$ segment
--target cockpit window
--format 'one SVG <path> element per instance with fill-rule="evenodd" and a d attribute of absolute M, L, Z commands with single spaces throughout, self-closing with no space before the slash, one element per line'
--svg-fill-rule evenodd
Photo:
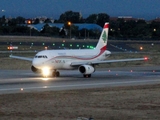
<path fill-rule="evenodd" d="M 36 55 L 35 58 L 49 58 L 45 55 Z"/>
<path fill-rule="evenodd" d="M 42 56 L 38 56 L 38 58 L 42 58 Z"/>

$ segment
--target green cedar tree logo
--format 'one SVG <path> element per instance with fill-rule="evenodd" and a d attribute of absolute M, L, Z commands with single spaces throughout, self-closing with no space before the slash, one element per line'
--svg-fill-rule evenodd
<path fill-rule="evenodd" d="M 104 42 L 105 44 L 107 39 L 106 31 L 104 31 L 102 37 L 102 38 Z"/>

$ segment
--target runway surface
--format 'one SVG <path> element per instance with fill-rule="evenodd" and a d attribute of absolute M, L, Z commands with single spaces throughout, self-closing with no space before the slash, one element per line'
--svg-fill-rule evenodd
<path fill-rule="evenodd" d="M 114 68 L 108 69 L 110 68 L 97 68 L 95 73 L 93 73 L 91 78 L 83 78 L 83 75 L 78 72 L 78 70 L 70 71 L 60 71 L 61 75 L 60 77 L 56 78 L 51 78 L 53 77 L 48 78 L 44 78 L 39 74 L 35 74 L 31 72 L 33 71 L 27 70 L 0 70 L 0 94 L 12 93 L 27 92 L 45 91 L 52 90 L 71 90 L 75 89 L 96 88 L 104 87 L 123 86 L 138 85 L 155 84 L 159 84 L 160 82 L 160 66 L 151 66 L 149 67 L 132 67 Z"/>

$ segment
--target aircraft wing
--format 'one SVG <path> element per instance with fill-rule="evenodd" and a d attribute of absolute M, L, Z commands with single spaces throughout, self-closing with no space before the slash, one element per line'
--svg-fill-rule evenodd
<path fill-rule="evenodd" d="M 88 64 L 89 65 L 95 65 L 109 63 L 122 62 L 126 62 L 139 61 L 145 61 L 149 59 L 145 57 L 146 58 L 136 58 L 126 59 L 112 60 L 99 61 L 85 62 L 73 62 L 72 61 L 71 66 L 76 66 Z"/>
<path fill-rule="evenodd" d="M 20 59 L 21 60 L 32 61 L 33 59 L 34 58 L 23 57 L 10 55 L 9 57 L 12 58 Z"/>

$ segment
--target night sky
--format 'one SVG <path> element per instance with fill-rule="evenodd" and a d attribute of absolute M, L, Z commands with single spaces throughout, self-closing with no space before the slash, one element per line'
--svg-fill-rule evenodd
<path fill-rule="evenodd" d="M 31 18 L 41 16 L 46 16 L 46 17 L 58 19 L 61 14 L 67 11 L 71 10 L 74 12 L 81 12 L 83 17 L 85 18 L 89 16 L 91 14 L 103 13 L 107 13 L 110 17 L 125 16 L 131 16 L 137 18 L 143 18 L 147 20 L 154 19 L 157 17 L 160 17 L 160 0 L 0 0 L 0 18 L 3 14 L 7 17 L 16 17 L 21 16 L 27 18 Z"/>

